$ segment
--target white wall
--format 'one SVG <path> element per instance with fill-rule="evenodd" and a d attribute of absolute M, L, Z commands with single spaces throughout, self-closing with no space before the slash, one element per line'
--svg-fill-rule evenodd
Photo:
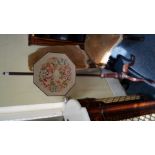
<path fill-rule="evenodd" d="M 25 104 L 47 103 L 54 102 L 58 102 L 63 100 L 63 97 L 48 97 L 37 88 L 33 83 L 33 76 L 10 76 L 6 77 L 2 76 L 0 78 L 0 106 L 16 105 Z M 31 53 L 36 51 L 39 47 L 40 46 L 28 46 L 28 35 L 18 34 L 0 34 L 0 72 L 7 71 L 21 71 L 29 72 L 28 65 L 28 55 Z"/>

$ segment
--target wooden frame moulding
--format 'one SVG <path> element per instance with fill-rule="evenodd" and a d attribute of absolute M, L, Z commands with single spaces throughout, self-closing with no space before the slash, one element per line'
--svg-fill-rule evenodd
<path fill-rule="evenodd" d="M 36 37 L 35 34 L 29 34 L 28 37 L 28 45 L 31 46 L 29 45 L 34 45 L 49 46 L 64 45 L 79 45 L 83 50 L 84 44 L 85 43 L 80 42 L 66 41 L 61 41 L 63 40 L 59 41 L 61 40 L 52 39 L 48 39 Z"/>

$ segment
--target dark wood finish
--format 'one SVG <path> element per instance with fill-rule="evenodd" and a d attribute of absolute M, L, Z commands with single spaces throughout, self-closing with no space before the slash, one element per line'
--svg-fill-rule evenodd
<path fill-rule="evenodd" d="M 89 115 L 91 120 L 96 121 L 111 121 L 127 119 L 129 118 L 136 117 L 148 114 L 155 113 L 155 101 L 143 101 L 139 100 L 135 101 L 128 101 L 113 103 L 108 103 L 108 104 L 101 101 L 99 101 L 95 99 L 81 99 L 79 101 L 81 105 L 87 108 Z"/>
<path fill-rule="evenodd" d="M 16 75 L 20 76 L 24 76 L 28 75 L 29 76 L 30 75 L 31 76 L 35 73 L 31 72 L 4 72 L 1 74 L 5 75 L 18 76 Z M 91 77 L 89 76 L 94 77 L 98 77 L 101 75 L 93 74 L 83 74 L 85 73 L 82 74 L 76 73 L 76 76 L 87 76 Z"/>
<path fill-rule="evenodd" d="M 63 40 L 59 41 L 61 40 L 52 39 L 48 39 L 36 37 L 35 35 L 31 34 L 29 34 L 28 41 L 28 45 L 34 45 L 49 46 L 64 45 L 79 45 L 83 50 L 84 46 L 84 43 L 80 42 L 66 41 L 61 41 Z"/>
<path fill-rule="evenodd" d="M 9 72 L 9 75 L 21 75 L 25 76 L 27 75 L 30 76 L 28 75 L 32 76 L 33 74 L 33 72 Z"/>

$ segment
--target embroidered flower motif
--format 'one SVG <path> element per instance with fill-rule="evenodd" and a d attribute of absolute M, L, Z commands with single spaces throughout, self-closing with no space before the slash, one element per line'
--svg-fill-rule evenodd
<path fill-rule="evenodd" d="M 51 58 L 49 58 L 46 63 L 42 64 L 39 74 L 39 80 L 42 86 L 43 86 L 51 92 L 57 92 L 61 91 L 68 86 L 69 81 L 70 83 L 71 77 L 71 68 L 66 59 L 53 57 Z"/>

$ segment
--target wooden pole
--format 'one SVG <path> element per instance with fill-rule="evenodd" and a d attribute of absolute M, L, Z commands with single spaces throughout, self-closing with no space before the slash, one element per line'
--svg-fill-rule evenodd
<path fill-rule="evenodd" d="M 82 106 L 86 107 L 89 114 L 91 120 L 99 120 L 108 121 L 112 120 L 112 121 L 116 120 L 120 120 L 125 119 L 136 117 L 153 113 L 155 113 L 155 101 L 136 101 L 132 103 L 130 101 L 126 102 L 109 103 L 105 103 L 101 101 L 96 101 L 96 99 L 81 99 L 79 101 Z"/>

